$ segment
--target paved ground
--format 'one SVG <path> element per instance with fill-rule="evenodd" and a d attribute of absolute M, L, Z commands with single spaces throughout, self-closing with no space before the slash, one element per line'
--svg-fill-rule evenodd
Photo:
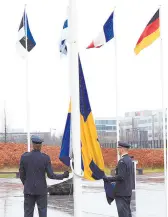
<path fill-rule="evenodd" d="M 132 205 L 133 217 L 166 217 L 165 212 L 165 205 L 164 180 L 162 174 L 155 174 L 151 175 L 145 175 L 137 176 L 136 202 L 132 200 Z M 103 181 L 91 182 L 83 181 L 82 200 L 82 217 L 118 217 L 115 202 L 110 206 L 107 204 L 104 191 L 102 185 Z M 0 217 L 23 217 L 23 202 L 22 185 L 19 179 L 0 179 Z M 60 217 L 64 217 L 73 216 L 73 196 L 48 196 L 48 216 L 53 217 L 57 216 Z M 37 207 L 35 210 L 35 217 L 39 216 L 38 215 Z M 56 181 L 51 180 L 48 184 L 52 184 Z"/>

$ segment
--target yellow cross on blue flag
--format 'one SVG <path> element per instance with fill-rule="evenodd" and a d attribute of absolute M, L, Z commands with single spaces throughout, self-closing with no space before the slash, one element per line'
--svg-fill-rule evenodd
<path fill-rule="evenodd" d="M 79 81 L 80 101 L 80 121 L 81 143 L 82 164 L 81 168 L 84 173 L 84 177 L 85 179 L 95 181 L 93 180 L 98 180 L 102 179 L 105 174 L 104 171 L 104 162 L 100 144 L 98 138 L 96 127 L 94 121 L 90 104 L 87 91 L 83 72 L 81 62 L 79 57 Z M 71 107 L 70 105 L 68 114 L 62 142 L 62 144 L 59 158 L 65 165 L 70 166 L 70 160 L 72 157 L 72 153 L 73 151 L 71 147 L 71 141 L 70 137 L 71 133 L 70 127 L 71 121 Z M 110 183 L 104 182 L 104 186 L 108 203 L 110 204 L 113 200 L 113 198 L 112 194 L 114 186 Z"/>

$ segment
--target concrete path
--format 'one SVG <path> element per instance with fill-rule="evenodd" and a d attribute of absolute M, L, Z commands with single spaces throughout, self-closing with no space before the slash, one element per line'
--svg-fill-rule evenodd
<path fill-rule="evenodd" d="M 132 200 L 132 205 L 133 217 L 166 217 L 165 212 L 165 205 L 164 180 L 162 174 L 158 175 L 142 175 L 137 177 L 136 202 Z M 103 187 L 103 182 L 99 181 L 93 182 L 83 181 L 82 196 L 82 217 L 118 217 L 115 202 L 113 202 L 111 206 L 107 203 Z M 23 217 L 23 200 L 24 202 L 23 193 L 23 187 L 19 179 L 0 179 L 0 217 Z M 48 216 L 53 217 L 64 217 L 73 216 L 73 196 L 48 196 Z M 57 181 L 52 180 L 48 181 L 49 184 L 53 184 Z M 39 216 L 38 215 L 38 211 L 35 207 L 35 217 Z"/>

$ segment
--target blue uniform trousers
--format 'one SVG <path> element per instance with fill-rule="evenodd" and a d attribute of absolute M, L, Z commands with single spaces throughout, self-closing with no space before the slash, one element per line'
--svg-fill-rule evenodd
<path fill-rule="evenodd" d="M 130 205 L 131 201 L 131 196 L 126 196 L 128 197 L 124 196 L 116 196 L 115 199 L 117 208 L 118 214 L 119 217 L 132 217 Z"/>
<path fill-rule="evenodd" d="M 33 217 L 34 210 L 35 204 L 37 204 L 39 215 L 39 217 L 47 217 L 47 194 L 43 195 L 36 195 L 24 194 L 24 217 Z"/>

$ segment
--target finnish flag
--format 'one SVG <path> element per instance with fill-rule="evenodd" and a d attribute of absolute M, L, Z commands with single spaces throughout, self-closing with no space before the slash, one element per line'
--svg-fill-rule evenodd
<path fill-rule="evenodd" d="M 60 45 L 60 49 L 59 49 L 61 54 L 67 55 L 67 45 L 68 31 L 68 20 L 69 19 L 65 20 L 63 27 L 61 38 L 60 43 L 59 47 Z"/>
<path fill-rule="evenodd" d="M 36 43 L 33 37 L 29 27 L 28 18 L 26 13 L 24 10 L 24 13 L 22 17 L 18 32 L 18 40 L 16 44 L 17 50 L 20 53 L 21 57 L 25 58 L 27 54 L 27 52 L 29 52 L 35 47 Z"/>
<path fill-rule="evenodd" d="M 92 48 L 99 48 L 109 41 L 114 37 L 113 22 L 114 11 L 110 16 L 105 23 L 103 27 L 103 29 L 99 34 L 97 37 L 98 38 L 95 38 L 87 48 L 87 49 Z"/>

